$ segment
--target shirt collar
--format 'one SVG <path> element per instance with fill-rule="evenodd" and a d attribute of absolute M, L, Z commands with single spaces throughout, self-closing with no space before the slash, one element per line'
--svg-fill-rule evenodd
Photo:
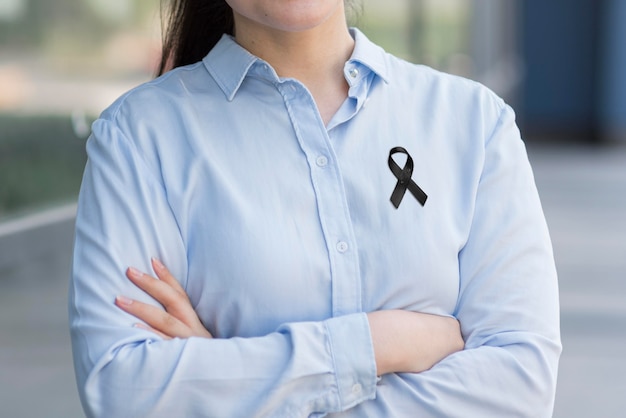
<path fill-rule="evenodd" d="M 348 61 L 348 63 L 358 63 L 366 67 L 380 77 L 387 83 L 389 82 L 389 71 L 387 66 L 386 53 L 381 47 L 371 42 L 358 28 L 351 28 L 350 32 L 355 40 L 355 46 L 351 57 Z"/>
<path fill-rule="evenodd" d="M 254 66 L 260 64 L 265 68 L 270 67 L 267 63 L 252 54 L 235 42 L 232 36 L 225 34 L 203 60 L 204 65 L 225 94 L 229 101 L 233 99 L 244 80 Z M 386 53 L 383 49 L 372 42 L 359 30 L 351 27 L 350 32 L 355 40 L 355 46 L 351 57 L 346 64 L 346 68 L 351 64 L 358 64 L 366 67 L 388 83 L 388 73 L 387 62 L 385 58 Z M 279 81 L 275 72 L 271 71 L 272 75 Z"/>
<path fill-rule="evenodd" d="M 232 36 L 224 34 L 218 42 L 203 60 L 204 64 L 209 72 L 227 97 L 231 102 L 252 65 L 260 59 L 250 53 L 235 42 Z"/>

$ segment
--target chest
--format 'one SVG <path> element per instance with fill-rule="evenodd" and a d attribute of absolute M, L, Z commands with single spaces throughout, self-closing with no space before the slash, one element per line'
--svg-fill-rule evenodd
<path fill-rule="evenodd" d="M 268 333 L 284 322 L 314 320 L 356 312 L 396 308 L 444 314 L 454 311 L 458 293 L 458 255 L 469 230 L 472 197 L 465 187 L 473 182 L 454 165 L 455 157 L 446 146 L 422 138 L 431 138 L 428 127 L 418 123 L 405 124 L 402 137 L 389 134 L 386 123 L 375 122 L 364 112 L 351 121 L 328 133 L 313 115 L 301 114 L 295 119 L 287 112 L 265 115 L 261 112 L 248 120 L 227 114 L 234 129 L 218 138 L 212 137 L 210 122 L 197 132 L 203 132 L 200 138 L 191 138 L 194 150 L 173 184 L 168 184 L 169 196 L 187 247 L 189 270 L 187 289 L 201 317 L 206 318 L 211 331 L 221 336 L 253 336 Z M 411 178 L 430 196 L 423 207 L 408 191 L 397 209 L 388 201 L 399 180 L 388 167 L 389 149 L 402 145 L 410 152 L 415 163 Z"/>

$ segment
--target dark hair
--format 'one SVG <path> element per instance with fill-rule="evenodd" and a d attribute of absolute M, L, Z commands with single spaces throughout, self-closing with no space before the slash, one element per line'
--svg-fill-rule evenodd
<path fill-rule="evenodd" d="M 197 62 L 203 59 L 225 33 L 233 36 L 234 30 L 234 23 L 232 10 L 225 0 L 173 0 L 165 1 L 166 6 L 162 0 L 161 6 L 163 38 L 162 52 L 157 74 L 159 76 L 174 68 Z"/>

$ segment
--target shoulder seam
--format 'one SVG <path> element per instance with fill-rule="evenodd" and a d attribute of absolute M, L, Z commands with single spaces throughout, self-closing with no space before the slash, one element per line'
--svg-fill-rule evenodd
<path fill-rule="evenodd" d="M 176 74 L 182 72 L 189 72 L 194 70 L 198 67 L 202 65 L 202 60 L 193 64 L 186 66 L 176 68 L 155 79 L 149 80 L 134 87 L 123 94 L 109 107 L 110 113 L 105 119 L 101 116 L 106 112 L 106 108 L 102 113 L 99 119 L 110 120 L 112 121 L 116 119 L 122 106 L 123 106 L 127 99 L 135 93 L 151 86 L 157 86 L 172 77 Z"/>

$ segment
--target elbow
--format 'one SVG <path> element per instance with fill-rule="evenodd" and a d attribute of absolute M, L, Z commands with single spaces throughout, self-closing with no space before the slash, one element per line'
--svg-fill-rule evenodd
<path fill-rule="evenodd" d="M 175 349 L 170 359 L 164 357 L 163 345 L 146 341 L 125 341 L 104 353 L 97 361 L 77 370 L 77 379 L 80 398 L 86 417 L 133 417 L 156 416 L 177 416 L 182 406 L 175 400 L 176 386 L 174 376 L 178 363 L 178 353 Z M 188 340 L 179 340 L 167 345 L 167 347 L 182 350 Z"/>
<path fill-rule="evenodd" d="M 491 359 L 488 366 L 491 371 L 487 373 L 494 378 L 495 385 L 516 399 L 500 405 L 508 416 L 551 417 L 553 410 L 557 385 L 558 367 L 562 347 L 558 335 L 550 337 L 533 333 L 517 331 L 494 334 L 482 341 L 475 338 L 470 338 L 466 345 L 466 350 L 476 349 L 487 354 L 487 358 Z M 501 403 L 494 399 L 495 404 Z"/>
<path fill-rule="evenodd" d="M 124 404 L 123 399 L 119 399 L 117 387 L 113 378 L 106 369 L 110 364 L 94 364 L 90 369 L 82 369 L 76 368 L 76 377 L 79 396 L 85 416 L 89 418 L 94 418 L 112 416 L 119 417 L 128 416 L 129 410 L 123 411 L 115 407 Z"/>
<path fill-rule="evenodd" d="M 559 361 L 562 348 L 560 341 L 545 340 L 543 344 L 539 345 L 536 344 L 526 347 L 525 365 L 528 370 L 527 377 L 532 398 L 539 400 L 539 405 L 542 405 L 545 413 L 539 416 L 551 417 L 553 412 L 557 386 Z"/>
<path fill-rule="evenodd" d="M 519 378 L 519 382 L 517 395 L 521 400 L 526 398 L 525 402 L 518 403 L 523 408 L 531 409 L 520 416 L 552 417 L 557 386 L 558 366 L 562 347 L 559 339 L 552 340 L 544 337 L 534 336 L 533 340 L 501 347 L 513 357 Z"/>
<path fill-rule="evenodd" d="M 133 348 L 141 348 L 142 344 L 131 344 L 107 351 L 96 362 L 90 362 L 86 358 L 75 355 L 75 366 L 77 386 L 82 408 L 87 418 L 113 417 L 149 416 L 150 404 L 155 405 L 159 400 L 154 398 L 155 391 L 145 390 L 137 383 L 143 380 L 141 374 L 145 364 L 133 355 Z"/>
<path fill-rule="evenodd" d="M 150 401 L 156 406 L 158 399 L 147 399 L 153 394 L 149 391 L 139 391 L 133 384 L 133 380 L 120 376 L 119 369 L 125 367 L 114 360 L 101 367 L 94 367 L 90 373 L 82 380 L 78 379 L 78 390 L 82 406 L 86 417 L 90 418 L 113 417 L 127 417 L 150 416 Z"/>

